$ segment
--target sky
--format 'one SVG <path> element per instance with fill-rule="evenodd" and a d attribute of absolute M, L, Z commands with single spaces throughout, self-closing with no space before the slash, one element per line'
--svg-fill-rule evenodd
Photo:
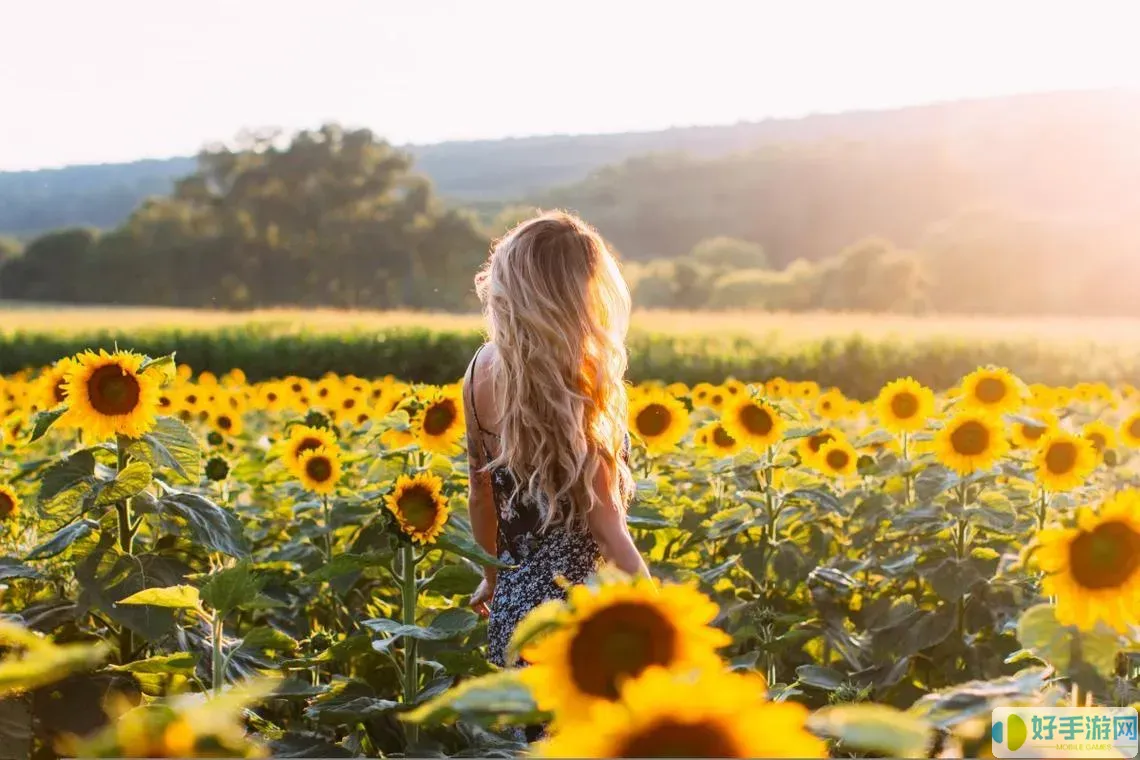
<path fill-rule="evenodd" d="M 1135 41 L 1140 5 L 1129 0 L 952 0 L 248 0 L 0 0 L 0 171 L 193 154 L 206 143 L 230 139 L 245 127 L 313 128 L 327 121 L 368 128 L 396 144 L 540 134 L 617 132 L 866 109 L 1026 92 L 1117 87 L 1140 88 L 1140 47 Z"/>

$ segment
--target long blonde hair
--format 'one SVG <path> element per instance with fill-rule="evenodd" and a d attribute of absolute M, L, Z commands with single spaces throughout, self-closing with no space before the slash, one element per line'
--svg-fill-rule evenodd
<path fill-rule="evenodd" d="M 548 212 L 520 224 L 496 244 L 487 263 L 475 279 L 496 356 L 490 367 L 494 395 L 499 412 L 500 448 L 487 468 L 505 466 L 514 475 L 518 491 L 546 505 L 543 527 L 564 522 L 581 528 L 588 512 L 606 497 L 624 509 L 632 480 L 622 452 L 625 442 L 627 406 L 624 379 L 627 366 L 625 343 L 631 307 L 629 291 L 613 256 L 598 233 L 579 218 L 564 212 Z M 604 478 L 606 494 L 593 487 L 599 477 Z"/>

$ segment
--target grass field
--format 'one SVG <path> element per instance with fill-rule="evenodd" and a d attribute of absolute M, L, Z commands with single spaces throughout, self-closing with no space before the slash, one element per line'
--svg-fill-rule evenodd
<path fill-rule="evenodd" d="M 917 316 L 851 313 L 690 312 L 643 310 L 634 313 L 634 331 L 690 336 L 695 335 L 761 337 L 781 343 L 860 336 L 876 341 L 931 339 L 1099 344 L 1121 347 L 1140 347 L 1140 320 L 1119 318 L 965 316 L 957 315 Z M 104 331 L 124 332 L 162 329 L 205 330 L 257 326 L 272 333 L 309 332 L 354 332 L 414 327 L 432 330 L 458 331 L 479 329 L 483 324 L 480 315 L 387 311 L 273 309 L 248 312 L 101 306 L 91 307 L 0 302 L 0 334 L 20 332 L 68 334 Z"/>

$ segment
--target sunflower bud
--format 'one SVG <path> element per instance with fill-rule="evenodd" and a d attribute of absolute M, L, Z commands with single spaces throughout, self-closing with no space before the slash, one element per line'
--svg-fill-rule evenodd
<path fill-rule="evenodd" d="M 310 427 L 334 430 L 334 427 L 328 416 L 321 412 L 316 410 L 310 410 L 304 419 L 303 424 Z"/>
<path fill-rule="evenodd" d="M 207 442 L 212 446 L 220 446 L 225 441 L 222 435 L 216 431 L 211 431 L 207 436 Z"/>
<path fill-rule="evenodd" d="M 208 479 L 215 482 L 219 482 L 224 480 L 228 477 L 230 470 L 228 462 L 220 456 L 210 457 L 206 464 L 205 472 Z"/>

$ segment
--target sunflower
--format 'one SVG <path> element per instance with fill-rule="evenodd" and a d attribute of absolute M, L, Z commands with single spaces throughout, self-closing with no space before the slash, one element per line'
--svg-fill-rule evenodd
<path fill-rule="evenodd" d="M 943 428 L 936 433 L 934 440 L 934 448 L 941 463 L 963 475 L 991 467 L 1008 451 L 1008 443 L 1000 421 L 992 415 L 979 411 L 964 411 L 947 420 Z"/>
<path fill-rule="evenodd" d="M 832 477 L 848 477 L 857 473 L 858 454 L 848 441 L 841 439 L 835 439 L 823 444 L 814 460 L 815 468 Z"/>
<path fill-rule="evenodd" d="M 665 387 L 666 392 L 675 397 L 680 398 L 687 397 L 690 392 L 689 388 L 685 383 L 679 382 L 674 382 Z"/>
<path fill-rule="evenodd" d="M 67 377 L 77 366 L 77 362 L 71 358 L 65 358 L 60 360 L 41 375 L 38 382 L 39 387 L 37 396 L 39 405 L 45 409 L 53 409 L 65 403 L 67 399 L 66 385 Z"/>
<path fill-rule="evenodd" d="M 11 487 L 0 483 L 0 520 L 9 520 L 19 513 L 21 503 L 19 497 Z"/>
<path fill-rule="evenodd" d="M 709 399 L 714 389 L 712 384 L 706 382 L 702 382 L 693 386 L 690 395 L 694 408 L 704 408 L 710 406 Z"/>
<path fill-rule="evenodd" d="M 325 446 L 314 449 L 307 449 L 300 457 L 297 467 L 297 474 L 303 485 L 307 490 L 323 495 L 332 493 L 341 475 L 341 467 L 338 448 Z"/>
<path fill-rule="evenodd" d="M 882 388 L 875 402 L 875 407 L 880 421 L 884 428 L 895 434 L 920 432 L 925 428 L 928 420 L 933 413 L 935 401 L 933 391 L 909 377 L 893 380 Z"/>
<path fill-rule="evenodd" d="M 730 643 L 730 637 L 710 625 L 718 612 L 717 605 L 690 585 L 666 585 L 657 590 L 651 580 L 639 579 L 629 582 L 611 582 L 596 586 L 574 586 L 568 593 L 566 604 L 553 621 L 557 628 L 524 648 L 522 656 L 530 664 L 519 675 L 530 688 L 540 709 L 554 711 L 556 721 L 589 714 L 591 706 L 616 700 L 624 680 L 635 678 L 654 665 L 678 671 L 721 667 L 716 650 Z"/>
<path fill-rule="evenodd" d="M 1047 489 L 1054 492 L 1070 491 L 1082 485 L 1095 468 L 1098 461 L 1096 450 L 1091 441 L 1068 432 L 1057 430 L 1045 435 L 1040 442 L 1034 457 L 1034 461 L 1038 482 Z"/>
<path fill-rule="evenodd" d="M 780 398 L 785 397 L 791 394 L 791 385 L 789 381 L 780 377 L 769 379 L 764 385 L 763 383 L 764 393 L 772 398 Z"/>
<path fill-rule="evenodd" d="M 728 398 L 738 398 L 747 394 L 748 388 L 746 384 L 734 378 L 728 378 L 722 385 L 722 389 L 726 392 Z"/>
<path fill-rule="evenodd" d="M 1057 427 L 1059 421 L 1054 413 L 1046 411 L 1038 411 L 1018 419 L 1014 419 L 1013 424 L 1010 430 L 1013 444 L 1020 448 L 1035 448 L 1046 434 Z"/>
<path fill-rule="evenodd" d="M 430 391 L 422 408 L 413 422 L 413 431 L 420 445 L 424 450 L 444 454 L 452 454 L 465 432 L 465 424 L 461 393 L 449 388 Z"/>
<path fill-rule="evenodd" d="M 1081 436 L 1092 444 L 1099 458 L 1103 458 L 1104 453 L 1116 447 L 1116 430 L 1109 425 L 1100 420 L 1095 420 L 1086 424 L 1081 432 Z"/>
<path fill-rule="evenodd" d="M 305 453 L 322 447 L 335 448 L 337 444 L 337 439 L 335 433 L 327 428 L 302 425 L 294 425 L 290 430 L 289 439 L 284 443 L 286 464 L 295 472 L 299 474 L 300 461 Z"/>
<path fill-rule="evenodd" d="M 241 435 L 244 429 L 243 419 L 241 415 L 222 408 L 215 412 L 210 419 L 211 425 L 217 432 L 225 436 L 232 437 L 237 437 Z"/>
<path fill-rule="evenodd" d="M 650 452 L 657 453 L 671 450 L 687 433 L 689 426 L 689 412 L 679 400 L 664 391 L 654 390 L 646 393 L 629 404 L 629 430 L 642 441 Z"/>
<path fill-rule="evenodd" d="M 815 460 L 823 446 L 832 441 L 845 438 L 844 434 L 837 428 L 829 427 L 807 436 L 801 439 L 797 447 L 800 458 L 805 465 L 814 466 Z"/>
<path fill-rule="evenodd" d="M 746 395 L 726 410 L 722 418 L 722 423 L 726 431 L 735 439 L 755 450 L 760 450 L 774 444 L 780 440 L 785 428 L 785 422 L 776 410 L 766 402 Z"/>
<path fill-rule="evenodd" d="M 733 456 L 743 449 L 743 445 L 727 433 L 719 422 L 712 422 L 702 427 L 697 431 L 696 439 L 699 444 L 708 449 L 710 453 L 719 456 Z"/>
<path fill-rule="evenodd" d="M 449 515 L 449 508 L 441 493 L 443 484 L 440 478 L 428 471 L 413 476 L 401 475 L 398 479 L 394 489 L 385 499 L 387 508 L 393 513 L 403 532 L 413 540 L 421 544 L 433 544 L 443 529 Z"/>
<path fill-rule="evenodd" d="M 1012 412 L 1020 408 L 1027 392 L 1021 382 L 1008 369 L 988 367 L 978 369 L 964 377 L 961 384 L 961 403 L 967 408 L 997 413 Z"/>
<path fill-rule="evenodd" d="M 848 408 L 848 401 L 842 392 L 836 388 L 832 388 L 818 397 L 815 402 L 815 409 L 816 415 L 825 420 L 836 420 L 846 415 Z"/>
<path fill-rule="evenodd" d="M 1140 411 L 1135 411 L 1123 421 L 1120 430 L 1120 436 L 1123 443 L 1134 448 L 1140 448 Z"/>
<path fill-rule="evenodd" d="M 826 743 L 806 730 L 809 709 L 797 703 L 767 701 L 765 680 L 757 674 L 736 674 L 717 670 L 680 674 L 651 666 L 638 679 L 629 681 L 621 688 L 621 703 L 599 705 L 585 721 L 568 725 L 535 748 L 539 757 L 623 758 L 688 757 L 696 758 L 795 757 L 827 757 Z"/>
<path fill-rule="evenodd" d="M 79 356 L 65 383 L 64 391 L 69 405 L 68 420 L 94 438 L 103 439 L 117 435 L 138 438 L 151 430 L 156 423 L 161 380 L 158 373 L 139 372 L 145 357 L 130 352 L 96 353 L 89 351 Z"/>
<path fill-rule="evenodd" d="M 1038 534 L 1031 556 L 1033 563 L 1045 573 L 1042 583 L 1042 593 L 1056 597 L 1056 617 L 1063 625 L 1075 625 L 1084 630 L 1093 629 L 1099 620 L 1123 633 L 1132 625 L 1140 625 L 1140 491 L 1133 489 L 1112 495 L 1096 512 L 1086 507 L 1078 512 L 1076 527 L 1050 527 Z"/>

